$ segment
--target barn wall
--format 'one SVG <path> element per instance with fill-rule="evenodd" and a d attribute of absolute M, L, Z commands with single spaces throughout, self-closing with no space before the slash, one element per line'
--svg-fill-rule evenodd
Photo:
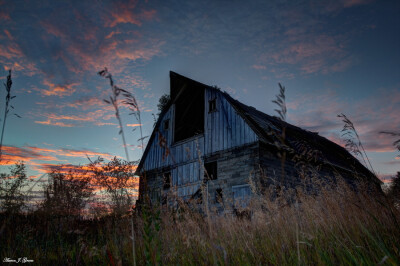
<path fill-rule="evenodd" d="M 168 166 L 183 164 L 189 161 L 197 160 L 199 152 L 203 156 L 207 156 L 216 152 L 233 148 L 257 141 L 258 137 L 242 118 L 238 115 L 234 109 L 226 100 L 221 93 L 216 90 L 206 89 L 204 102 L 205 106 L 205 133 L 173 144 L 174 116 L 174 105 L 167 111 L 161 121 L 160 125 L 144 162 L 143 169 L 147 171 Z M 208 101 L 216 98 L 217 112 L 209 112 L 209 106 Z M 164 129 L 164 122 L 169 119 L 169 126 L 168 130 Z M 166 140 L 166 145 L 163 145 L 161 140 Z"/>
<path fill-rule="evenodd" d="M 215 198 L 215 189 L 220 188 L 228 195 L 232 194 L 232 186 L 246 184 L 250 173 L 256 164 L 256 145 L 258 148 L 258 137 L 253 131 L 226 100 L 221 92 L 211 89 L 206 89 L 204 98 L 205 110 L 205 128 L 204 133 L 176 143 L 173 142 L 174 118 L 174 108 L 173 104 L 161 119 L 158 129 L 150 146 L 142 168 L 147 173 L 147 183 L 152 199 L 156 193 L 160 197 L 166 192 L 163 188 L 163 173 L 171 172 L 171 188 L 177 196 L 186 198 L 191 196 L 199 189 L 204 177 L 203 161 L 211 158 L 218 161 L 218 180 L 209 181 L 209 192 L 213 202 Z M 216 99 L 216 111 L 209 113 L 209 100 Z M 164 128 L 165 121 L 169 121 L 168 129 Z"/>
<path fill-rule="evenodd" d="M 225 209 L 231 209 L 233 205 L 233 195 L 232 188 L 235 186 L 248 185 L 250 181 L 249 177 L 254 175 L 258 168 L 259 163 L 258 156 L 258 149 L 259 145 L 257 141 L 241 147 L 221 152 L 217 161 L 217 168 L 218 178 L 215 180 L 211 180 L 208 182 L 209 204 L 214 207 L 222 207 Z M 222 189 L 223 199 L 223 204 L 219 204 L 216 200 L 217 189 Z"/>
<path fill-rule="evenodd" d="M 175 144 L 173 144 L 173 133 L 174 127 L 173 122 L 174 106 L 172 106 L 165 114 L 156 133 L 153 141 L 150 146 L 142 168 L 146 171 L 184 163 L 193 160 L 198 157 L 198 152 L 204 155 L 204 135 L 202 134 Z M 164 123 L 169 119 L 169 129 L 164 129 Z M 165 144 L 162 142 L 165 141 Z"/>
<path fill-rule="evenodd" d="M 254 132 L 247 124 L 240 115 L 238 115 L 233 107 L 227 101 L 221 92 L 213 89 L 207 89 L 205 95 L 205 126 L 206 124 L 204 139 L 205 137 L 205 154 L 208 155 L 215 152 L 232 148 L 256 141 L 258 138 Z M 209 112 L 209 101 L 214 99 L 216 99 L 216 104 L 217 112 Z"/>
<path fill-rule="evenodd" d="M 210 205 L 215 204 L 215 193 L 218 188 L 223 189 L 224 201 L 232 203 L 232 186 L 243 185 L 248 184 L 250 174 L 254 174 L 257 169 L 259 164 L 258 155 L 258 142 L 254 142 L 250 144 L 220 152 L 212 158 L 217 161 L 217 172 L 218 176 L 216 180 L 209 180 L 209 187 Z M 168 190 L 159 189 L 163 187 L 163 173 L 171 172 L 171 187 L 168 191 L 180 197 L 189 198 L 199 189 L 203 181 L 204 175 L 204 162 L 196 159 L 186 163 L 173 166 L 170 168 L 166 168 L 150 171 L 146 173 L 147 179 L 147 185 L 151 193 L 157 191 L 162 194 Z"/>

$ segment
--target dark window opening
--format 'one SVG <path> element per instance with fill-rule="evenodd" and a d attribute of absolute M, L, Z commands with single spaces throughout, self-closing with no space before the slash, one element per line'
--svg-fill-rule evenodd
<path fill-rule="evenodd" d="M 190 85 L 186 87 L 185 86 L 177 97 L 175 105 L 174 143 L 194 136 L 200 134 L 204 133 L 204 88 L 194 85 Z"/>
<path fill-rule="evenodd" d="M 210 100 L 209 103 L 209 112 L 213 112 L 216 111 L 216 99 L 212 99 L 214 100 Z"/>
<path fill-rule="evenodd" d="M 163 189 L 168 189 L 170 188 L 171 180 L 171 173 L 169 172 L 165 173 L 163 175 Z"/>
<path fill-rule="evenodd" d="M 164 121 L 164 127 L 163 125 L 164 130 L 168 130 L 169 128 L 169 119 L 168 119 Z"/>
<path fill-rule="evenodd" d="M 215 161 L 213 162 L 205 163 L 205 172 L 204 174 L 205 178 L 212 180 L 218 179 L 217 178 L 217 161 Z"/>
<path fill-rule="evenodd" d="M 218 203 L 222 203 L 223 201 L 223 192 L 221 188 L 217 188 L 219 189 L 216 189 L 215 198 L 215 202 Z"/>

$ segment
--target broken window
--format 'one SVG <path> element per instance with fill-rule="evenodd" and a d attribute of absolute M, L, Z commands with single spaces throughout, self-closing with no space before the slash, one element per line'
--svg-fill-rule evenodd
<path fill-rule="evenodd" d="M 223 201 L 223 192 L 221 188 L 217 188 L 219 189 L 216 189 L 215 196 L 215 202 L 218 203 L 222 203 Z"/>
<path fill-rule="evenodd" d="M 170 188 L 171 180 L 171 173 L 169 172 L 165 173 L 163 175 L 163 189 L 168 189 Z"/>
<path fill-rule="evenodd" d="M 217 161 L 213 161 L 215 162 L 209 162 L 204 164 L 205 170 L 204 177 L 207 179 L 213 180 L 217 179 Z"/>
<path fill-rule="evenodd" d="M 209 112 L 213 112 L 216 111 L 216 100 L 214 97 L 214 99 L 209 101 Z"/>
<path fill-rule="evenodd" d="M 191 85 L 182 89 L 177 97 L 175 104 L 175 108 L 174 141 L 177 142 L 194 136 L 200 134 L 204 133 L 204 88 L 195 85 Z"/>

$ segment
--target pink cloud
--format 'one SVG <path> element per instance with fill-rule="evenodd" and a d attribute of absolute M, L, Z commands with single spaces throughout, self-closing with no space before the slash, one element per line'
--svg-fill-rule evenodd
<path fill-rule="evenodd" d="M 56 122 L 49 120 L 45 120 L 47 121 L 36 121 L 34 122 L 38 124 L 49 125 L 63 127 L 74 127 L 77 125 L 71 124 L 70 124 L 62 122 Z"/>
<path fill-rule="evenodd" d="M 267 67 L 263 65 L 259 65 L 256 64 L 252 65 L 252 69 L 253 68 L 257 70 L 265 70 L 266 68 Z"/>
<path fill-rule="evenodd" d="M 28 147 L 20 147 L 3 145 L 2 148 L 2 157 L 0 163 L 0 165 L 12 165 L 18 162 L 19 161 L 23 161 L 28 163 L 34 160 L 51 161 L 57 160 L 57 158 L 53 156 L 49 155 L 46 155 L 39 153 L 35 150 L 33 150 Z"/>
<path fill-rule="evenodd" d="M 10 16 L 6 12 L 0 11 L 0 20 L 11 20 Z"/>
<path fill-rule="evenodd" d="M 352 6 L 368 4 L 369 3 L 373 1 L 369 0 L 342 0 L 343 2 L 343 6 L 346 8 L 352 7 Z"/>
<path fill-rule="evenodd" d="M 390 92 L 387 90 L 383 90 L 379 93 L 356 103 L 351 104 L 345 101 L 333 92 L 335 91 L 328 90 L 324 92 L 319 90 L 318 94 L 306 95 L 299 96 L 295 101 L 288 101 L 288 117 L 291 122 L 310 131 L 316 131 L 326 136 L 333 141 L 343 146 L 343 142 L 339 140 L 343 123 L 336 115 L 344 112 L 354 124 L 357 131 L 366 150 L 369 152 L 391 153 L 395 151 L 395 147 L 393 146 L 394 138 L 385 134 L 380 134 L 381 131 L 388 131 L 397 132 L 400 124 L 400 117 L 396 114 L 400 113 L 400 92 L 396 90 Z M 336 131 L 336 135 L 331 134 Z"/>
<path fill-rule="evenodd" d="M 64 84 L 65 85 L 55 84 L 53 83 L 47 79 L 44 79 L 42 83 L 48 87 L 48 89 L 39 89 L 42 95 L 45 96 L 59 96 L 57 97 L 69 96 L 73 94 L 76 90 L 75 87 L 80 84 L 76 83 Z"/>
<path fill-rule="evenodd" d="M 135 127 L 142 126 L 142 124 L 128 124 L 125 126 L 130 127 Z"/>
<path fill-rule="evenodd" d="M 140 11 L 137 5 L 137 1 L 130 1 L 122 3 L 115 3 L 114 8 L 106 18 L 106 27 L 114 27 L 120 24 L 132 24 L 137 26 L 141 26 L 143 20 L 152 20 L 156 14 L 156 10 L 147 10 L 141 9 Z"/>
<path fill-rule="evenodd" d="M 19 46 L 12 34 L 9 30 L 5 29 L 4 32 L 8 39 L 6 43 L 0 45 L 0 63 L 4 68 L 6 70 L 11 69 L 14 71 L 21 72 L 29 76 L 33 76 L 39 72 L 37 68 L 35 63 L 28 59 Z"/>
<path fill-rule="evenodd" d="M 257 64 L 253 65 L 253 69 L 259 66 L 264 66 L 276 75 L 276 76 L 283 71 L 280 66 L 291 65 L 296 67 L 304 74 L 322 73 L 325 74 L 333 72 L 340 72 L 345 70 L 352 64 L 354 60 L 346 49 L 346 38 L 341 35 L 332 35 L 323 34 L 315 35 L 298 28 L 294 26 L 294 28 L 287 30 L 284 34 L 288 36 L 278 47 L 274 47 L 269 51 L 265 52 L 257 57 Z"/>

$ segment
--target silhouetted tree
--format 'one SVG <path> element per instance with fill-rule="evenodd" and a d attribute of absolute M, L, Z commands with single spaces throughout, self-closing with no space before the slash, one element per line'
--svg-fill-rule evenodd
<path fill-rule="evenodd" d="M 89 170 L 93 174 L 94 182 L 101 187 L 105 189 L 111 200 L 109 204 L 114 215 L 116 216 L 120 216 L 131 210 L 133 203 L 130 191 L 136 187 L 134 175 L 134 170 L 135 172 L 137 162 L 128 162 L 115 157 L 109 163 L 104 163 L 104 159 L 100 158 L 90 164 L 89 165 Z"/>
<path fill-rule="evenodd" d="M 2 212 L 11 213 L 19 213 L 25 205 L 25 200 L 26 198 L 23 192 L 23 188 L 27 185 L 28 182 L 26 174 L 26 168 L 23 162 L 17 162 L 11 169 L 10 174 L 2 173 L 0 175 L 0 201 L 1 203 L 0 208 Z"/>
<path fill-rule="evenodd" d="M 400 208 L 400 172 L 397 172 L 397 173 L 396 177 L 392 180 L 392 184 L 390 189 L 389 194 L 393 199 L 396 205 Z"/>
<path fill-rule="evenodd" d="M 171 99 L 170 100 L 170 96 L 169 94 L 166 94 L 162 95 L 159 99 L 159 103 L 157 105 L 159 111 L 158 115 L 166 108 Z"/>
<path fill-rule="evenodd" d="M 68 217 L 79 217 L 87 202 L 93 194 L 94 189 L 90 182 L 92 178 L 87 175 L 80 173 L 76 173 L 70 172 L 65 174 L 58 171 L 53 171 L 49 176 L 49 183 L 45 186 L 44 195 L 45 199 L 42 203 L 42 208 L 47 214 Z"/>

